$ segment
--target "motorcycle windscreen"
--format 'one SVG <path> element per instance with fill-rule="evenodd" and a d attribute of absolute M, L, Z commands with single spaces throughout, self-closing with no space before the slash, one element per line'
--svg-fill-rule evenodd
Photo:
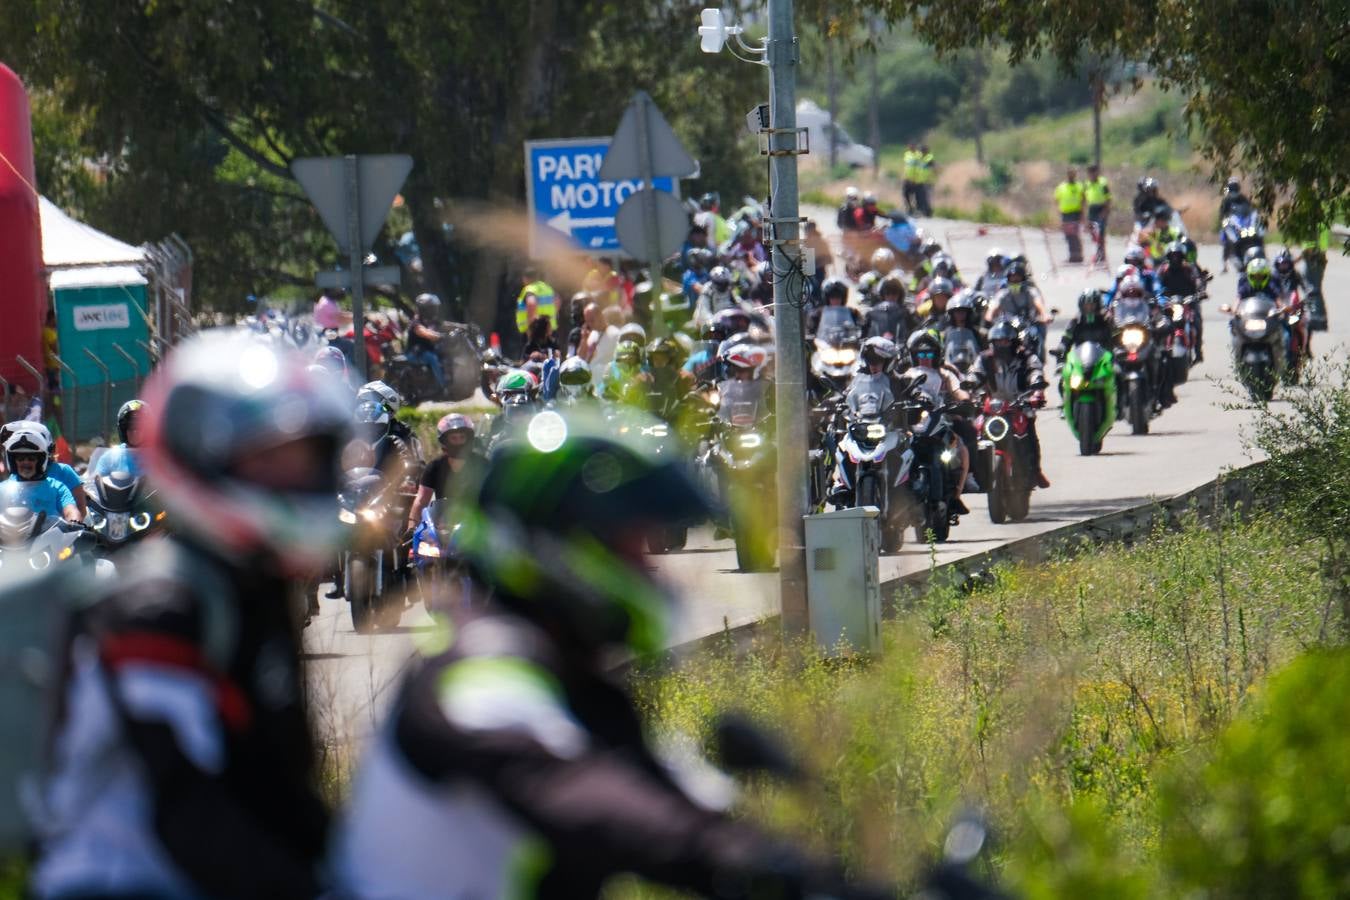
<path fill-rule="evenodd" d="M 767 411 L 768 382 L 763 380 L 751 381 L 741 381 L 732 380 L 723 383 L 717 419 L 735 426 L 749 426 L 755 424 Z"/>

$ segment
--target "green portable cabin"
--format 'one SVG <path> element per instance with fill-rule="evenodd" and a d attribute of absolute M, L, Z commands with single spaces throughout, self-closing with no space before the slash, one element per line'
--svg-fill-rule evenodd
<path fill-rule="evenodd" d="M 115 413 L 122 403 L 135 396 L 151 365 L 146 276 L 142 273 L 145 251 L 111 237 L 69 216 L 44 198 L 40 202 L 44 261 L 57 326 L 59 355 L 62 362 L 60 423 L 69 441 L 86 440 L 99 435 L 115 441 Z"/>

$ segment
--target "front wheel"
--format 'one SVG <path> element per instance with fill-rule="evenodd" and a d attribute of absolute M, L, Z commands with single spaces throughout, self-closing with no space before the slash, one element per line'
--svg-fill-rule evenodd
<path fill-rule="evenodd" d="M 992 523 L 997 524 L 1003 524 L 1008 520 L 1007 492 L 1006 476 L 1001 467 L 1001 462 L 996 456 L 994 463 L 990 470 L 989 482 L 986 488 L 989 515 Z"/>
<path fill-rule="evenodd" d="M 1100 449 L 1100 443 L 1097 438 L 1101 417 L 1096 403 L 1090 400 L 1079 400 L 1074 407 L 1074 423 L 1078 433 L 1080 455 L 1088 456 L 1096 454 Z"/>
<path fill-rule="evenodd" d="M 1188 380 L 1190 363 L 1190 355 L 1189 352 L 1185 355 L 1181 356 L 1173 356 L 1169 358 L 1169 363 L 1173 384 L 1183 384 Z"/>
<path fill-rule="evenodd" d="M 377 599 L 373 574 L 369 559 L 353 556 L 348 558 L 345 568 L 345 581 L 344 590 L 349 600 L 353 630 L 360 634 L 370 634 L 375 630 L 377 619 Z"/>
<path fill-rule="evenodd" d="M 1129 382 L 1127 390 L 1127 403 L 1128 417 L 1133 435 L 1144 435 L 1148 433 L 1149 427 L 1149 401 L 1142 382 L 1137 379 Z"/>

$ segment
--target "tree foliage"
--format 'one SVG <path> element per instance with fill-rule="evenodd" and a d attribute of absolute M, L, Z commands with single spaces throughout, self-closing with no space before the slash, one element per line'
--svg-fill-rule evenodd
<path fill-rule="evenodd" d="M 750 152 L 742 152 L 739 114 L 767 91 L 761 75 L 726 57 L 702 57 L 694 37 L 698 3 L 520 0 L 261 0 L 241 4 L 206 0 L 36 0 L 0 6 L 0 54 L 47 104 L 37 148 L 45 189 L 127 239 L 142 240 L 179 230 L 196 249 L 200 290 L 224 307 L 283 282 L 306 283 L 336 253 L 286 168 L 295 156 L 374 152 L 409 152 L 417 162 L 404 192 L 416 237 L 424 250 L 428 287 L 445 290 L 463 279 L 469 260 L 452 252 L 444 225 L 458 203 L 513 204 L 523 197 L 521 143 L 528 138 L 608 134 L 616 126 L 623 104 L 638 87 L 651 92 L 709 175 L 707 188 L 762 193 Z M 96 190 L 65 177 L 76 160 L 105 160 L 106 183 Z M 501 265 L 480 267 L 481 293 L 490 300 L 501 279 Z"/>
<path fill-rule="evenodd" d="M 1007 46 L 1013 61 L 1046 55 L 1071 66 L 1087 53 L 1117 54 L 1146 63 L 1163 81 L 1187 95 L 1187 115 L 1199 148 L 1214 164 L 1217 175 L 1241 171 L 1253 176 L 1257 197 L 1270 209 L 1281 203 L 1281 221 L 1287 233 L 1307 236 L 1338 214 L 1350 192 L 1350 161 L 1343 149 L 1350 141 L 1350 108 L 1344 101 L 1344 86 L 1350 82 L 1350 3 L 1342 0 L 1128 0 L 1107 4 L 1086 0 L 1045 0 L 1032 4 L 992 0 L 951 0 L 936 4 L 920 0 L 880 0 L 892 14 L 901 9 L 921 37 L 943 51 L 998 42 Z"/>

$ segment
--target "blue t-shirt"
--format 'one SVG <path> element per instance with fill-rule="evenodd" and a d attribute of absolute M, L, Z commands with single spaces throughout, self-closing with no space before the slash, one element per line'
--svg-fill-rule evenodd
<path fill-rule="evenodd" d="M 126 471 L 134 477 L 140 477 L 141 473 L 138 450 L 123 444 L 110 448 L 101 455 L 96 464 L 93 473 L 94 478 L 105 476 L 117 471 Z"/>
<path fill-rule="evenodd" d="M 700 272 L 690 269 L 685 271 L 682 277 L 682 293 L 691 309 L 696 303 L 698 295 L 698 288 L 707 283 L 709 276 L 706 272 Z"/>
<path fill-rule="evenodd" d="M 76 488 L 82 486 L 82 480 L 74 468 L 67 464 L 53 461 L 47 467 L 47 477 L 54 479 L 70 489 L 72 495 Z"/>
<path fill-rule="evenodd" d="M 0 507 L 8 507 L 19 506 L 26 507 L 37 513 L 45 512 L 50 519 L 60 519 L 66 507 L 76 505 L 73 496 L 69 488 L 50 476 L 38 481 L 20 481 L 15 475 L 11 475 L 0 487 Z"/>

